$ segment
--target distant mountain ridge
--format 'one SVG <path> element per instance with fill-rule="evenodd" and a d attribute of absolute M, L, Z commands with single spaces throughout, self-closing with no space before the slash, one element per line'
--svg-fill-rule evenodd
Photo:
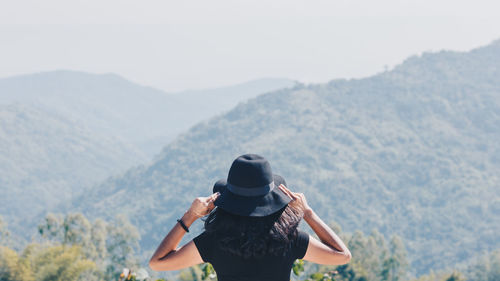
<path fill-rule="evenodd" d="M 13 102 L 36 105 L 50 111 L 59 112 L 67 117 L 78 120 L 96 132 L 104 135 L 109 134 L 128 142 L 144 153 L 144 157 L 150 158 L 163 146 L 179 134 L 197 122 L 220 113 L 231 108 L 239 102 L 266 92 L 281 88 L 292 86 L 294 82 L 287 79 L 262 79 L 227 87 L 222 87 L 217 89 L 195 90 L 177 93 L 167 93 L 154 88 L 135 84 L 116 74 L 94 74 L 76 71 L 61 70 L 0 79 L 0 104 L 7 104 Z"/>
<path fill-rule="evenodd" d="M 500 212 L 500 111 L 500 46 L 497 42 L 465 53 L 445 51 L 414 56 L 392 70 L 362 79 L 337 79 L 325 84 L 302 85 L 267 93 L 239 105 L 227 113 L 198 124 L 165 147 L 153 163 L 131 169 L 123 175 L 108 180 L 74 203 L 91 216 L 113 216 L 117 211 L 127 213 L 143 234 L 142 244 L 145 250 L 154 247 L 196 196 L 209 196 L 213 182 L 226 176 L 231 162 L 238 155 L 249 152 L 261 154 L 269 159 L 275 172 L 284 176 L 291 189 L 304 192 L 311 204 L 326 221 L 336 221 L 347 231 L 376 228 L 387 235 L 400 234 L 407 245 L 414 270 L 421 273 L 466 261 L 482 250 L 491 250 L 500 248 L 498 216 Z M 127 202 L 127 208 L 121 208 L 121 202 Z M 193 238 L 196 233 L 190 233 L 186 239 Z"/>

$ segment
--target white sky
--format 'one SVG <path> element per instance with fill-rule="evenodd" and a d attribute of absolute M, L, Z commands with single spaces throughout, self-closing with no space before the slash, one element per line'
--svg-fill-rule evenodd
<path fill-rule="evenodd" d="M 284 77 L 306 82 L 326 82 L 335 78 L 348 78 L 368 76 L 383 70 L 385 65 L 392 67 L 411 55 L 444 49 L 466 51 L 500 38 L 500 1 L 421 0 L 417 1 L 393 0 L 305 1 L 289 0 L 194 0 L 190 1 L 112 0 L 0 0 L 0 77 L 58 69 L 71 69 L 99 73 L 114 72 L 134 81 L 169 91 L 222 86 L 265 77 Z"/>

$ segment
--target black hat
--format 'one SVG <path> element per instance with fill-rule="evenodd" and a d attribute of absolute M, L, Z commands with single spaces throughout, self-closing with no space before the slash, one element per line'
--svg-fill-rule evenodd
<path fill-rule="evenodd" d="M 234 160 L 228 174 L 227 180 L 222 179 L 216 182 L 213 188 L 213 193 L 220 192 L 220 196 L 214 201 L 214 205 L 230 213 L 243 216 L 259 217 L 269 215 L 278 211 L 287 205 L 292 200 L 277 187 L 281 184 L 287 185 L 285 181 L 280 175 L 273 174 L 269 163 L 264 157 L 254 154 L 246 154 L 240 156 Z"/>

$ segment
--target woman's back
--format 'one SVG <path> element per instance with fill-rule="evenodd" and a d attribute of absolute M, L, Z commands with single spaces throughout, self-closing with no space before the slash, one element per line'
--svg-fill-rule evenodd
<path fill-rule="evenodd" d="M 203 261 L 211 263 L 217 274 L 219 281 L 242 280 L 258 280 L 289 281 L 291 269 L 295 260 L 304 257 L 309 243 L 309 235 L 297 228 L 301 218 L 301 212 L 287 204 L 279 210 L 266 216 L 254 217 L 237 215 L 220 208 L 215 208 L 206 219 L 204 225 L 205 231 L 193 239 Z M 285 182 L 283 178 L 275 175 L 275 180 L 278 184 Z"/>
<path fill-rule="evenodd" d="M 309 235 L 305 232 L 298 230 L 297 236 L 290 244 L 291 247 L 283 254 L 285 256 L 267 255 L 257 258 L 244 258 L 232 253 L 218 249 L 218 243 L 214 233 L 210 234 L 205 231 L 193 239 L 193 240 L 204 262 L 210 262 L 215 269 L 219 281 L 239 281 L 243 280 L 278 281 L 289 281 L 292 265 L 296 259 L 302 259 L 306 252 L 309 241 Z"/>

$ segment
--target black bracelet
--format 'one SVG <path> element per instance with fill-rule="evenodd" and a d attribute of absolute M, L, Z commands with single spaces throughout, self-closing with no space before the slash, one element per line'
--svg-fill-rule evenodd
<path fill-rule="evenodd" d="M 183 227 L 186 232 L 189 232 L 189 230 L 187 226 L 186 226 L 182 220 L 183 219 L 177 219 L 177 223 L 178 221 L 182 227 Z"/>

